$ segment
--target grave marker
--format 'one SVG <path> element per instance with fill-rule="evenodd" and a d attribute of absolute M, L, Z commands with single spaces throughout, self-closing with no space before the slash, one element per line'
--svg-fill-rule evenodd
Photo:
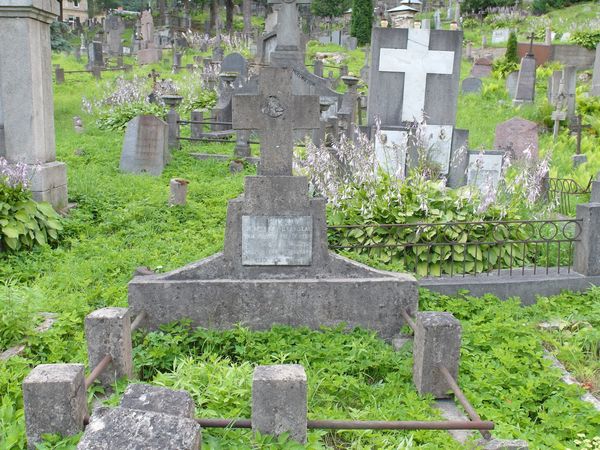
<path fill-rule="evenodd" d="M 517 117 L 513 118 L 496 126 L 494 148 L 497 150 L 501 150 L 511 154 L 511 159 L 520 159 L 529 156 L 536 160 L 538 156 L 538 138 L 537 123 Z"/>
<path fill-rule="evenodd" d="M 485 192 L 490 189 L 495 190 L 499 183 L 502 171 L 504 154 L 504 151 L 487 151 L 483 153 L 469 152 L 469 164 L 467 174 L 467 183 L 476 187 L 483 192 Z"/>
<path fill-rule="evenodd" d="M 299 25 L 299 18 L 297 5 L 304 4 L 310 4 L 312 0 L 268 0 L 268 4 L 280 6 L 277 12 L 277 44 L 274 51 L 270 55 L 271 64 L 280 67 L 288 67 L 302 65 L 304 64 L 303 52 L 301 46 L 301 35 Z"/>
<path fill-rule="evenodd" d="M 145 115 L 135 117 L 128 123 L 124 138 L 123 146 L 120 164 L 120 168 L 123 172 L 136 173 L 146 173 L 157 176 L 161 174 L 165 165 L 169 162 L 170 154 L 168 148 L 168 124 L 154 116 Z"/>
<path fill-rule="evenodd" d="M 592 84 L 590 92 L 590 95 L 595 96 L 600 96 L 600 43 L 598 43 L 596 47 L 595 59 L 593 69 Z"/>

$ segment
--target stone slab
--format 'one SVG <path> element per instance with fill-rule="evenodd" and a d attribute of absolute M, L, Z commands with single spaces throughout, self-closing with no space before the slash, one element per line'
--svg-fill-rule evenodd
<path fill-rule="evenodd" d="M 515 102 L 526 103 L 530 103 L 534 101 L 535 97 L 536 69 L 536 59 L 532 56 L 526 56 L 521 61 L 521 66 L 519 72 L 514 100 Z"/>
<path fill-rule="evenodd" d="M 312 216 L 286 217 L 251 216 L 242 216 L 242 265 L 295 265 L 299 266 L 310 265 L 312 261 L 312 249 L 313 229 Z"/>
<path fill-rule="evenodd" d="M 529 157 L 536 159 L 538 158 L 538 127 L 536 123 L 519 117 L 515 117 L 497 125 L 495 133 L 494 149 L 504 151 L 510 154 L 511 159 L 520 159 Z"/>
<path fill-rule="evenodd" d="M 595 96 L 600 96 L 600 42 L 596 47 L 592 78 L 591 88 L 590 91 L 590 95 Z"/>
<path fill-rule="evenodd" d="M 191 396 L 188 392 L 181 390 L 174 390 L 159 386 L 155 386 L 147 384 L 131 384 L 127 388 L 121 400 L 120 406 L 123 408 L 146 411 L 150 411 L 193 419 L 195 416 L 195 403 Z"/>
<path fill-rule="evenodd" d="M 201 430 L 199 425 L 192 419 L 148 411 L 141 411 L 123 408 L 97 408 L 92 416 L 83 436 L 76 448 L 80 450 L 99 450 L 116 449 L 139 450 L 198 450 L 201 445 Z"/>
<path fill-rule="evenodd" d="M 470 77 L 464 79 L 462 83 L 462 90 L 463 94 L 468 93 L 477 93 L 481 92 L 483 86 L 483 82 L 479 78 L 475 77 Z"/>
<path fill-rule="evenodd" d="M 168 124 L 154 116 L 146 115 L 133 118 L 127 125 L 127 127 L 124 138 L 120 164 L 120 168 L 123 172 L 134 173 L 146 173 L 157 176 L 161 174 L 164 167 L 168 162 L 170 158 L 170 154 L 168 148 Z"/>
<path fill-rule="evenodd" d="M 502 172 L 504 152 L 500 151 L 489 151 L 482 153 L 477 153 L 473 152 L 469 154 L 469 164 L 467 174 L 467 184 L 478 187 L 483 193 L 491 189 L 495 190 L 499 183 Z"/>

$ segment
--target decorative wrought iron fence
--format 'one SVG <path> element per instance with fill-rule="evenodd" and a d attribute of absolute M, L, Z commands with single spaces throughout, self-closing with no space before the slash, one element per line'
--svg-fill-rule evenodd
<path fill-rule="evenodd" d="M 576 219 L 530 220 L 432 223 L 384 224 L 328 226 L 329 247 L 337 252 L 348 252 L 361 256 L 369 262 L 381 264 L 391 269 L 411 272 L 421 277 L 459 276 L 485 274 L 499 274 L 519 275 L 555 272 L 571 272 L 575 247 L 580 238 L 583 221 Z"/>
<path fill-rule="evenodd" d="M 558 212 L 563 215 L 570 216 L 575 215 L 575 206 L 579 203 L 584 203 L 591 192 L 593 177 L 591 177 L 587 186 L 583 187 L 572 179 L 546 178 L 546 188 L 548 195 L 548 200 L 556 205 Z"/>

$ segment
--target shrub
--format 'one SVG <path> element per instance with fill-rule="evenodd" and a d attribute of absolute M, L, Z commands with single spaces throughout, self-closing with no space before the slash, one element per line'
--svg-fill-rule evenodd
<path fill-rule="evenodd" d="M 30 249 L 37 245 L 43 245 L 49 242 L 55 242 L 58 238 L 58 233 L 62 228 L 59 221 L 59 217 L 50 204 L 46 203 L 38 203 L 33 200 L 28 189 L 30 175 L 26 164 L 9 165 L 6 159 L 0 157 L 0 250 L 15 251 L 23 249 Z"/>
<path fill-rule="evenodd" d="M 593 31 L 576 31 L 571 35 L 570 42 L 583 47 L 590 50 L 594 50 L 600 41 L 600 30 L 595 30 Z"/>
<path fill-rule="evenodd" d="M 519 61 L 517 47 L 517 36 L 515 32 L 511 30 L 507 44 L 507 48 L 505 56 L 505 61 L 514 63 L 518 65 Z"/>
<path fill-rule="evenodd" d="M 351 23 L 351 35 L 357 38 L 359 45 L 364 45 L 369 43 L 371 39 L 371 33 L 373 18 L 373 9 L 372 0 L 353 0 L 353 7 Z"/>

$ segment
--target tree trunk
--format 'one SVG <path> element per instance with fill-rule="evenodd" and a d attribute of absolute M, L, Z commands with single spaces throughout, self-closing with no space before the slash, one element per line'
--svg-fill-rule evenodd
<path fill-rule="evenodd" d="M 226 22 L 225 26 L 227 33 L 231 34 L 233 30 L 233 14 L 234 4 L 233 0 L 225 0 L 226 14 Z"/>
<path fill-rule="evenodd" d="M 215 31 L 216 23 L 217 25 L 218 7 L 218 0 L 211 0 L 209 5 L 210 11 L 210 25 L 209 23 L 210 30 L 210 34 L 211 34 Z"/>
<path fill-rule="evenodd" d="M 244 28 L 244 32 L 247 36 L 251 33 L 252 27 L 251 23 L 252 7 L 252 0 L 243 0 L 243 6 Z"/>

